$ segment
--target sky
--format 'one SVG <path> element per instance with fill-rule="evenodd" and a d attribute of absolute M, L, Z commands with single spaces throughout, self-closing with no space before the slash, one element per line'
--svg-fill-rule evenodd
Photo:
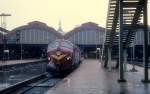
<path fill-rule="evenodd" d="M 0 0 L 0 13 L 8 13 L 12 15 L 12 16 L 7 18 L 7 29 L 10 30 L 11 30 L 19 26 L 21 26 L 33 21 L 40 21 L 47 24 L 49 26 L 53 27 L 57 30 L 58 28 L 59 20 L 61 20 L 63 30 L 66 32 L 67 32 L 71 30 L 75 27 L 87 22 L 93 22 L 99 24 L 99 26 L 105 27 L 106 23 L 107 11 L 108 5 L 108 1 L 110 0 Z"/>

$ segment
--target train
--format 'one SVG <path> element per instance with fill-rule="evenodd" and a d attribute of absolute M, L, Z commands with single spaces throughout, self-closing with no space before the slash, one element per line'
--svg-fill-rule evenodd
<path fill-rule="evenodd" d="M 67 74 L 72 71 L 80 65 L 81 61 L 81 52 L 79 48 L 75 45 L 69 41 L 64 39 L 58 39 L 53 42 L 48 44 L 47 53 L 47 58 L 48 62 L 46 70 L 48 73 L 54 77 L 58 77 L 63 76 Z"/>

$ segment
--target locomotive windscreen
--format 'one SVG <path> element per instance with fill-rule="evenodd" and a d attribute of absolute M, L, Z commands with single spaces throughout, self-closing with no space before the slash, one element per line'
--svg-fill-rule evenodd
<path fill-rule="evenodd" d="M 73 44 L 65 41 L 62 41 L 61 44 L 62 47 L 67 47 L 65 48 L 73 49 Z"/>
<path fill-rule="evenodd" d="M 64 50 L 73 52 L 73 44 L 70 42 L 66 40 L 57 40 L 53 42 L 48 45 L 48 47 L 47 52 L 58 49 L 59 48 L 60 49 L 64 49 Z"/>
<path fill-rule="evenodd" d="M 54 42 L 48 45 L 48 47 L 47 52 L 57 49 L 59 46 L 59 42 L 57 41 Z"/>

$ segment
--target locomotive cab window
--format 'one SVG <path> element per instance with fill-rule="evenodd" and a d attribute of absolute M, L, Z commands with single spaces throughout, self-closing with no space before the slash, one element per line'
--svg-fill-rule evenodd
<path fill-rule="evenodd" d="M 71 43 L 67 42 L 61 42 L 61 46 L 64 47 L 71 49 L 73 49 L 73 45 Z"/>
<path fill-rule="evenodd" d="M 57 48 L 59 46 L 59 42 L 55 42 L 53 43 L 48 47 L 53 48 Z"/>

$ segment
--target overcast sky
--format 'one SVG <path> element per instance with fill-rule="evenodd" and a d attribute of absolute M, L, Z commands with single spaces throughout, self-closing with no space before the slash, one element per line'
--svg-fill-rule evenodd
<path fill-rule="evenodd" d="M 12 14 L 12 16 L 8 18 L 7 23 L 7 29 L 10 30 L 16 27 L 27 24 L 28 22 L 35 21 L 40 21 L 45 23 L 50 26 L 54 27 L 56 30 L 58 27 L 58 23 L 60 19 L 62 23 L 62 27 L 65 32 L 67 32 L 72 29 L 74 28 L 74 27 L 86 22 L 94 22 L 100 25 L 101 26 L 105 27 L 108 3 L 109 0 L 0 0 L 0 12 L 3 13 L 8 13 Z"/>

